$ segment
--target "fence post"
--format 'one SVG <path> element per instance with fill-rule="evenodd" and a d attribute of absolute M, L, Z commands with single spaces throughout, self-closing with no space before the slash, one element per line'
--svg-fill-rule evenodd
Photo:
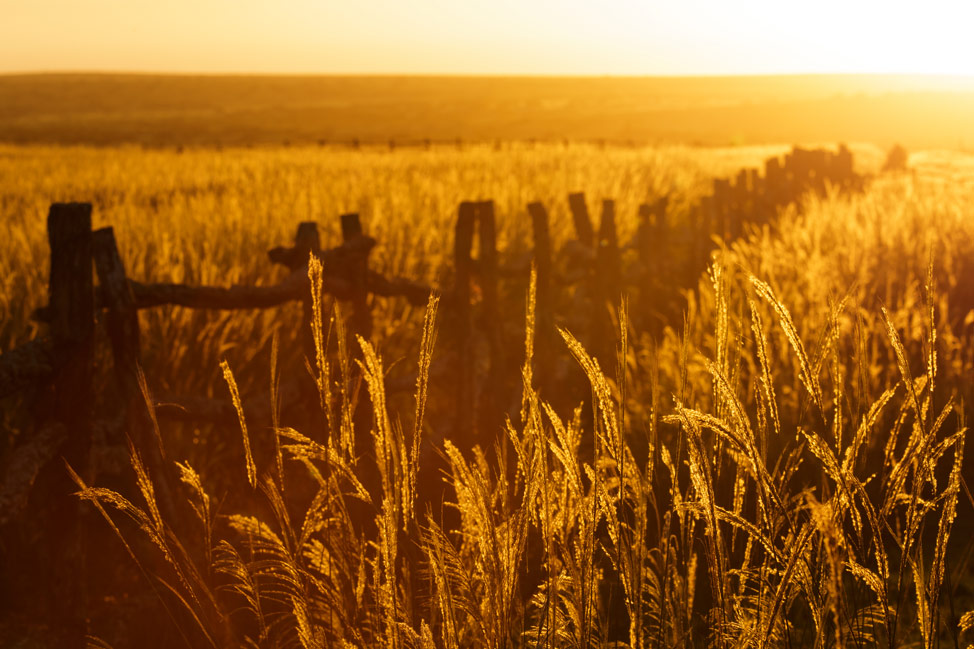
<path fill-rule="evenodd" d="M 349 277 L 352 288 L 352 311 L 349 330 L 352 335 L 361 335 L 365 340 L 371 337 L 373 324 L 370 308 L 368 302 L 367 281 L 368 267 L 368 253 L 360 259 L 355 261 L 355 267 L 350 269 Z M 363 231 L 359 215 L 355 213 L 340 215 L 343 241 L 347 243 L 362 235 Z M 349 349 L 354 349 L 358 345 L 354 345 Z"/>
<path fill-rule="evenodd" d="M 165 453 L 161 438 L 153 439 L 146 416 L 139 378 L 141 362 L 139 321 L 133 293 L 120 257 L 112 227 L 106 227 L 92 233 L 93 258 L 99 283 L 99 293 L 106 308 L 105 324 L 112 350 L 115 374 L 123 409 L 123 415 L 139 451 L 144 454 L 156 484 L 157 496 L 164 511 L 174 526 L 178 523 L 172 493 L 172 486 L 176 479 L 164 458 Z"/>
<path fill-rule="evenodd" d="M 703 232 L 703 236 L 697 238 L 696 242 L 697 250 L 697 255 L 695 259 L 695 267 L 690 278 L 692 288 L 700 270 L 708 267 L 711 259 L 711 252 L 714 246 L 713 240 L 714 236 L 723 237 L 723 224 L 719 217 L 716 202 L 713 196 L 705 196 L 701 199 L 699 217 Z"/>
<path fill-rule="evenodd" d="M 717 233 L 725 242 L 729 240 L 731 236 L 730 225 L 731 218 L 729 201 L 730 191 L 730 182 L 726 179 L 721 178 L 713 180 L 713 215 Z"/>
<path fill-rule="evenodd" d="M 494 201 L 479 201 L 476 208 L 478 227 L 478 276 L 482 300 L 479 320 L 485 333 L 488 353 L 488 367 L 485 381 L 478 404 L 478 435 L 485 450 L 496 437 L 503 423 L 503 414 L 508 406 L 502 379 L 506 357 L 501 339 L 501 320 L 498 302 L 498 259 L 496 241 L 496 226 Z"/>
<path fill-rule="evenodd" d="M 534 346 L 537 385 L 540 391 L 551 380 L 550 367 L 552 347 L 551 343 L 555 335 L 553 310 L 552 253 L 548 213 L 541 202 L 533 202 L 528 205 L 528 211 L 531 216 L 534 246 L 533 254 L 536 274 L 535 339 Z"/>
<path fill-rule="evenodd" d="M 656 331 L 654 313 L 656 307 L 654 290 L 663 283 L 663 273 L 666 266 L 660 261 L 667 248 L 667 221 L 668 197 L 664 196 L 651 204 L 641 204 L 638 209 L 639 222 L 635 244 L 640 261 L 641 271 L 639 294 L 640 302 L 639 307 L 642 313 L 643 320 L 648 326 L 651 322 L 654 331 Z M 699 207 L 695 207 L 688 226 L 692 230 L 698 225 Z"/>
<path fill-rule="evenodd" d="M 839 149 L 833 160 L 834 172 L 837 182 L 843 189 L 848 189 L 852 186 L 854 178 L 853 169 L 853 157 L 851 152 L 845 144 L 840 144 Z"/>
<path fill-rule="evenodd" d="M 614 200 L 605 199 L 603 203 L 600 225 L 598 246 L 596 254 L 596 269 L 598 277 L 598 282 L 604 292 L 604 296 L 609 305 L 614 307 L 620 298 L 622 289 L 622 278 L 621 261 L 616 226 Z"/>
<path fill-rule="evenodd" d="M 571 211 L 576 232 L 577 238 L 586 248 L 592 248 L 594 241 L 594 232 L 589 215 L 584 193 L 573 193 L 568 196 L 570 211 Z"/>
<path fill-rule="evenodd" d="M 41 418 L 47 424 L 61 427 L 66 435 L 62 450 L 63 461 L 70 465 L 83 479 L 90 480 L 90 458 L 92 437 L 94 304 L 92 262 L 91 205 L 87 203 L 55 203 L 50 206 L 47 223 L 51 253 L 49 295 L 51 336 L 60 365 L 48 392 L 39 405 L 45 410 Z M 86 630 L 86 604 L 85 537 L 80 500 L 72 494 L 78 490 L 61 460 L 56 458 L 39 476 L 39 496 L 47 507 L 44 520 L 44 538 L 37 549 L 39 563 L 49 571 L 49 601 L 54 624 L 75 641 L 83 640 Z"/>
<path fill-rule="evenodd" d="M 817 149 L 809 152 L 810 180 L 810 187 L 818 196 L 824 196 L 826 191 L 826 182 L 828 174 L 829 162 L 829 157 L 830 153 L 824 149 Z"/>
<path fill-rule="evenodd" d="M 769 220 L 768 215 L 766 189 L 765 179 L 762 177 L 760 169 L 754 168 L 749 170 L 748 175 L 750 190 L 751 220 L 763 224 Z"/>
<path fill-rule="evenodd" d="M 470 299 L 471 295 L 470 284 L 473 268 L 471 253 L 476 222 L 477 204 L 470 201 L 463 201 L 459 207 L 454 240 L 455 286 L 454 291 L 456 310 L 456 404 L 457 412 L 455 441 L 459 447 L 468 449 L 473 446 L 474 430 L 473 424 L 474 406 L 472 324 Z"/>
<path fill-rule="evenodd" d="M 140 338 L 139 323 L 134 299 L 118 249 L 112 227 L 106 227 L 93 232 L 92 239 L 94 263 L 99 282 L 99 292 L 107 308 L 105 324 L 112 350 L 116 377 L 122 393 L 127 401 L 140 391 L 137 378 L 140 361 Z"/>
<path fill-rule="evenodd" d="M 321 252 L 320 239 L 316 223 L 311 220 L 299 223 L 295 236 L 294 242 L 295 260 L 296 268 L 306 268 L 310 254 L 316 254 Z M 313 363 L 316 355 L 313 331 L 311 325 L 313 317 L 312 297 L 310 292 L 302 298 L 303 315 L 300 329 L 302 344 L 306 358 Z"/>
<path fill-rule="evenodd" d="M 784 186 L 785 184 L 784 171 L 778 157 L 771 157 L 766 160 L 765 165 L 765 188 L 768 199 L 767 202 L 770 206 L 772 213 L 783 201 Z"/>
<path fill-rule="evenodd" d="M 600 359 L 604 370 L 609 371 L 614 365 L 615 336 L 611 327 L 612 315 L 618 304 L 622 293 L 621 261 L 615 222 L 614 200 L 603 200 L 598 245 L 596 252 L 595 272 L 592 278 L 592 293 L 594 301 L 592 313 L 593 320 L 591 325 L 592 337 L 589 343 Z"/>

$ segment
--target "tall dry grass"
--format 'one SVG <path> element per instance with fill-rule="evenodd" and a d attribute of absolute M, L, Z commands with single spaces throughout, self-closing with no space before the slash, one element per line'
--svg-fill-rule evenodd
<path fill-rule="evenodd" d="M 631 323 L 624 300 L 617 310 L 615 367 L 606 367 L 564 326 L 557 342 L 589 386 L 590 397 L 568 409 L 542 390 L 533 356 L 538 336 L 533 283 L 528 288 L 520 400 L 490 446 L 467 449 L 466 440 L 445 438 L 436 413 L 448 409 L 430 371 L 437 349 L 438 303 L 433 298 L 423 317 L 378 304 L 375 340 L 350 340 L 339 309 L 322 302 L 312 308 L 315 350 L 305 367 L 286 356 L 295 342 L 279 313 L 206 318 L 174 309 L 145 317 L 150 411 L 157 391 L 180 381 L 235 403 L 240 426 L 190 431 L 160 421 L 160 437 L 182 480 L 182 498 L 171 521 L 156 502 L 154 482 L 132 447 L 129 491 L 79 483 L 79 490 L 120 539 L 144 586 L 186 646 L 417 647 L 931 647 L 963 642 L 971 629 L 967 534 L 952 534 L 968 505 L 963 460 L 971 368 L 965 270 L 971 252 L 970 185 L 932 169 L 915 177 L 880 179 L 863 196 L 816 199 L 719 252 L 697 288 L 688 292 L 686 320 L 655 339 Z M 475 191 L 500 201 L 499 213 L 518 215 L 528 195 L 559 203 L 576 186 L 617 198 L 622 215 L 650 196 L 671 190 L 688 202 L 723 160 L 684 150 L 600 153 L 572 147 L 555 157 L 550 150 L 427 154 L 243 151 L 233 170 L 216 153 L 192 152 L 172 167 L 172 201 L 158 210 L 178 226 L 174 236 L 140 212 L 162 180 L 119 193 L 99 151 L 73 151 L 100 171 L 69 190 L 109 188 L 103 214 L 159 245 L 122 247 L 131 275 L 191 281 L 267 281 L 263 267 L 248 260 L 291 235 L 278 210 L 304 215 L 361 209 L 381 242 L 377 267 L 433 280 L 446 273 L 448 246 L 417 241 L 416 231 L 448 232 L 457 201 Z M 310 372 L 318 401 L 313 430 L 255 426 L 246 413 L 269 385 L 273 404 L 286 371 Z M 47 207 L 34 179 L 5 197 L 22 217 Z M 151 180 L 176 154 L 134 151 L 119 153 Z M 386 392 L 390 364 L 417 374 L 414 398 L 404 401 Z M 527 226 L 502 218 L 500 241 L 516 250 Z M 6 291 L 5 309 L 36 288 L 37 278 Z M 226 177 L 226 188 L 204 187 L 191 199 L 186 182 Z M 35 231 L 22 224 L 16 239 L 40 258 Z M 11 341 L 30 329 L 21 313 L 7 331 Z M 567 237 L 567 213 L 553 209 L 557 237 Z M 19 252 L 5 258 L 10 268 L 27 268 L 31 255 Z M 209 237 L 232 223 L 239 241 Z M 32 151 L 40 166 L 55 164 L 54 155 Z"/>
<path fill-rule="evenodd" d="M 283 646 L 504 647 L 835 646 L 937 646 L 948 634 L 941 607 L 952 529 L 959 503 L 965 433 L 951 398 L 938 405 L 936 350 L 915 375 L 900 333 L 885 312 L 882 317 L 900 378 L 856 418 L 849 412 L 841 350 L 851 332 L 836 325 L 815 350 L 801 338 L 787 305 L 759 278 L 733 284 L 715 264 L 722 358 L 705 359 L 714 407 L 701 409 L 679 400 L 663 408 L 662 426 L 669 428 L 643 458 L 634 454 L 629 441 L 634 432 L 624 401 L 631 358 L 625 305 L 620 311 L 619 363 L 613 379 L 567 330 L 561 336 L 592 386 L 591 417 L 577 410 L 566 419 L 540 397 L 530 379 L 533 315 L 529 310 L 521 421 L 511 421 L 496 447 L 463 454 L 449 438 L 442 447 L 447 469 L 444 510 L 417 500 L 418 445 L 427 371 L 420 371 L 412 436 L 390 417 L 383 385 L 383 363 L 370 344 L 362 339 L 357 361 L 371 404 L 371 456 L 350 456 L 342 446 L 344 421 L 332 420 L 324 440 L 315 441 L 291 429 L 273 431 L 288 462 L 264 461 L 257 492 L 241 470 L 235 487 L 251 494 L 242 511 L 213 516 L 200 475 L 181 464 L 188 505 L 199 524 L 182 540 L 159 514 L 151 482 L 134 448 L 131 455 L 142 502 L 138 505 L 111 491 L 78 484 L 113 526 L 118 515 L 130 517 L 149 541 L 134 557 L 156 589 L 189 643 Z M 766 347 L 772 321 L 786 338 L 802 391 L 795 414 L 770 389 L 780 368 Z M 746 298 L 757 348 L 732 342 L 729 303 Z M 436 298 L 429 306 L 418 367 L 429 368 L 435 324 Z M 345 393 L 334 389 L 326 395 L 323 408 L 341 410 Z M 319 383 L 336 383 L 335 367 L 323 364 Z M 590 458 L 579 450 L 584 436 L 595 440 Z M 838 324 L 847 305 L 839 303 L 827 317 Z M 746 365 L 762 368 L 751 381 L 743 376 Z M 934 350 L 934 319 L 926 343 Z M 763 305 L 774 317 L 757 316 Z M 378 482 L 362 474 L 376 470 Z"/>

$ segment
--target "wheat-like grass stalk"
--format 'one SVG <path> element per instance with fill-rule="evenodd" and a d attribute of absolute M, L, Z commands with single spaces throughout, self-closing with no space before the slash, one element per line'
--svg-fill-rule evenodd
<path fill-rule="evenodd" d="M 778 316 L 780 324 L 794 352 L 799 363 L 800 377 L 803 384 L 807 389 L 819 411 L 824 413 L 824 408 L 820 385 L 817 377 L 813 372 L 804 346 L 799 336 L 791 315 L 787 308 L 777 298 L 769 285 L 752 275 L 749 279 L 758 294 L 770 304 Z"/>
<path fill-rule="evenodd" d="M 234 407 L 238 416 L 241 429 L 245 458 L 245 465 L 247 478 L 249 483 L 252 488 L 256 487 L 256 468 L 251 451 L 249 436 L 238 387 L 228 363 L 222 360 L 221 365 L 224 378 L 228 386 Z"/>

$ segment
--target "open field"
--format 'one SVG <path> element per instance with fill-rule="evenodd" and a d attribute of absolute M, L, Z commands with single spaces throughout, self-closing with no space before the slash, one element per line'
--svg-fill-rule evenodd
<path fill-rule="evenodd" d="M 974 83 L 970 79 L 840 75 L 759 77 L 591 78 L 178 76 L 170 75 L 52 74 L 0 76 L 0 142 L 67 144 L 223 145 L 373 142 L 385 145 L 389 140 L 416 145 L 424 141 L 577 140 L 646 144 L 697 144 L 715 146 L 788 142 L 866 141 L 887 148 L 897 141 L 910 148 L 974 148 Z"/>
<path fill-rule="evenodd" d="M 210 132 L 224 149 L 0 145 L 0 211 L 9 229 L 0 246 L 0 353 L 48 333 L 30 314 L 46 302 L 49 261 L 44 218 L 52 201 L 91 201 L 95 228 L 111 224 L 130 279 L 203 285 L 273 285 L 286 275 L 265 252 L 291 241 L 299 221 L 317 221 L 324 249 L 341 243 L 338 215 L 356 211 L 377 243 L 370 268 L 428 284 L 440 296 L 425 309 L 394 298 L 370 297 L 373 335 L 361 343 L 344 337 L 349 305 L 322 301 L 312 348 L 303 347 L 302 308 L 215 312 L 168 306 L 138 312 L 147 394 L 121 429 L 97 428 L 93 468 L 79 476 L 86 555 L 73 574 L 87 586 L 88 632 L 115 646 L 490 647 L 752 647 L 964 646 L 973 606 L 971 463 L 962 463 L 974 367 L 974 156 L 933 148 L 912 154 L 907 172 L 881 174 L 885 135 L 849 139 L 858 172 L 870 176 L 861 192 L 827 191 L 785 206 L 767 223 L 744 221 L 739 238 L 713 242 L 712 267 L 682 270 L 696 204 L 722 179 L 786 153 L 791 145 L 700 147 L 507 142 L 403 149 L 302 146 L 233 147 L 221 130 Z M 659 272 L 671 285 L 633 285 L 627 306 L 595 303 L 582 284 L 558 289 L 553 321 L 538 320 L 530 300 L 531 200 L 547 206 L 557 274 L 579 271 L 567 194 L 584 190 L 594 215 L 599 199 L 613 198 L 624 269 L 637 269 L 638 207 L 668 196 L 669 244 L 659 247 Z M 460 201 L 493 199 L 500 267 L 499 320 L 477 324 L 469 358 L 457 356 L 454 237 Z M 35 492 L 21 517 L 4 526 L 1 642 L 53 626 L 46 582 L 29 583 L 32 569 L 45 569 L 47 502 Z M 103 103 L 87 117 L 64 113 L 44 97 L 44 77 L 0 80 L 0 140 L 115 142 L 96 127 L 117 109 Z M 498 426 L 487 434 L 457 430 L 454 367 L 466 360 L 481 386 L 491 335 L 500 336 L 511 365 L 501 379 L 505 401 L 480 392 Z M 183 101 L 168 116 L 137 79 L 76 78 L 78 96 L 102 96 L 80 85 L 119 83 L 146 103 L 127 104 L 137 141 L 172 145 Z M 33 434 L 50 393 L 39 390 L 0 399 L 1 461 L 6 463 Z M 228 124 L 260 103 L 244 89 L 253 79 L 223 79 L 196 92 L 196 126 L 236 87 Z M 114 374 L 100 310 L 93 378 L 96 413 L 115 413 Z M 232 419 L 200 422 L 165 416 L 168 394 L 203 396 L 226 403 Z M 326 139 L 437 137 L 384 122 L 381 132 L 343 118 Z M 488 110 L 481 127 L 465 140 L 544 136 Z M 826 140 L 832 130 L 803 131 L 802 120 L 754 134 L 758 141 Z M 314 139 L 313 127 L 294 117 L 299 130 L 235 131 L 244 142 Z M 670 140 L 662 131 L 586 131 L 594 122 L 581 120 L 577 137 Z M 353 80 L 277 80 L 261 91 L 287 105 L 287 84 L 354 85 Z M 660 112 L 693 103 L 693 89 L 675 82 Z M 713 94 L 712 116 L 743 100 L 738 86 Z M 470 283 L 475 315 L 483 308 L 488 282 L 478 269 Z M 443 104 L 455 123 L 484 97 L 470 89 L 470 103 Z M 31 87 L 32 105 L 1 101 L 17 82 Z M 277 410 L 274 384 L 304 397 Z M 700 141 L 732 140 L 719 122 Z M 808 88 L 790 95 L 796 106 L 818 101 Z M 124 436 L 150 441 L 129 455 Z M 606 316 L 599 337 L 590 325 L 593 314 Z M 502 98 L 525 92 L 514 79 Z M 51 105 L 46 118 L 28 106 Z"/>

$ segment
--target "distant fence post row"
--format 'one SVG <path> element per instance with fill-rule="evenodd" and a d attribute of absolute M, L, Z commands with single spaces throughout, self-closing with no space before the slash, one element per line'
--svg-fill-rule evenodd
<path fill-rule="evenodd" d="M 83 623 L 83 596 L 71 571 L 81 547 L 75 544 L 80 518 L 72 481 L 61 464 L 50 461 L 60 454 L 83 479 L 91 479 L 90 455 L 94 428 L 99 425 L 116 442 L 129 432 L 157 478 L 160 502 L 168 508 L 170 486 L 177 480 L 164 466 L 161 441 L 154 439 L 145 415 L 138 310 L 169 304 L 198 309 L 262 309 L 300 300 L 304 305 L 302 341 L 309 359 L 314 357 L 309 324 L 311 315 L 308 258 L 313 254 L 323 265 L 322 292 L 350 304 L 348 333 L 369 338 L 373 327 L 369 296 L 400 297 L 419 307 L 425 305 L 433 289 L 402 278 L 388 278 L 370 269 L 369 256 L 377 241 L 364 233 L 358 214 L 341 215 L 342 244 L 323 250 L 316 222 L 299 223 L 293 245 L 271 249 L 268 258 L 292 271 L 284 281 L 274 286 L 195 287 L 177 284 L 144 284 L 127 277 L 111 227 L 92 232 L 90 203 L 53 204 L 47 217 L 51 257 L 49 304 L 34 315 L 49 326 L 49 338 L 31 341 L 0 356 L 0 398 L 28 389 L 34 391 L 36 434 L 25 436 L 6 461 L 0 492 L 0 525 L 21 512 L 33 485 L 50 495 L 52 529 L 62 530 L 45 550 L 60 558 L 51 569 L 65 571 L 64 578 L 47 581 L 65 589 L 56 596 L 63 625 Z M 564 388 L 567 375 L 554 329 L 559 313 L 609 373 L 615 362 L 614 310 L 627 287 L 634 287 L 638 324 L 656 332 L 679 315 L 664 302 L 692 284 L 709 261 L 714 238 L 728 242 L 741 235 L 747 223 L 767 224 L 780 207 L 798 201 L 806 192 L 824 193 L 829 186 L 844 190 L 861 189 L 864 180 L 853 171 L 852 154 L 843 146 L 836 152 L 795 149 L 783 159 L 769 158 L 763 171 L 743 170 L 732 180 L 714 179 L 713 190 L 684 215 L 672 215 L 667 196 L 638 207 L 638 229 L 630 245 L 619 245 L 614 200 L 602 201 L 598 229 L 594 227 L 584 193 L 567 196 L 576 237 L 554 253 L 547 208 L 537 201 L 527 205 L 533 237 L 533 263 L 537 274 L 535 379 L 547 398 Z M 450 377 L 455 386 L 454 439 L 469 446 L 494 440 L 506 414 L 514 415 L 523 329 L 516 341 L 504 331 L 499 295 L 501 275 L 526 274 L 526 267 L 509 272 L 499 266 L 494 202 L 465 200 L 459 207 L 454 238 L 454 286 L 442 296 L 448 361 L 433 374 Z M 121 406 L 109 416 L 96 421 L 93 389 L 96 310 L 103 311 Z M 168 397 L 158 410 L 160 416 L 234 422 L 236 414 L 229 403 L 186 397 Z M 636 263 L 625 268 L 625 251 L 635 251 Z M 575 286 L 569 301 L 562 289 Z"/>
<path fill-rule="evenodd" d="M 638 227 L 632 242 L 622 247 L 617 234 L 615 202 L 603 199 L 597 230 L 584 193 L 571 193 L 567 198 L 575 234 L 555 255 L 552 248 L 548 209 L 538 201 L 527 205 L 533 237 L 533 261 L 537 274 L 535 379 L 549 398 L 553 387 L 566 391 L 566 374 L 553 366 L 556 312 L 562 311 L 564 323 L 600 362 L 604 371 L 614 371 L 617 316 L 615 310 L 624 291 L 634 289 L 635 308 L 631 314 L 641 328 L 659 334 L 665 324 L 673 324 L 684 305 L 679 301 L 679 289 L 691 288 L 709 263 L 716 239 L 726 244 L 743 235 L 747 226 L 767 224 L 786 205 L 795 204 L 808 193 L 823 195 L 829 190 L 859 191 L 865 179 L 854 172 L 853 155 L 844 144 L 835 151 L 795 148 L 783 158 L 770 157 L 763 169 L 742 169 L 733 179 L 719 178 L 713 180 L 712 191 L 691 207 L 689 214 L 673 214 L 666 196 L 638 207 Z M 484 400 L 496 400 L 503 390 L 497 374 L 505 374 L 508 387 L 514 379 L 510 371 L 500 372 L 497 367 L 514 365 L 501 351 L 496 299 L 497 271 L 493 201 L 465 201 L 459 205 L 455 236 L 455 283 L 447 305 L 456 309 L 454 341 L 456 353 L 456 432 L 471 440 L 486 439 L 497 429 L 481 417 Z M 478 364 L 472 327 L 475 322 L 485 323 L 480 332 L 487 344 Z M 471 282 L 479 285 L 483 297 L 476 307 L 478 315 L 471 314 Z M 480 223 L 480 257 L 471 260 L 476 224 Z M 623 262 L 623 251 L 635 251 L 636 262 L 626 268 Z M 574 287 L 571 300 L 559 310 L 565 288 Z M 487 366 L 480 384 L 472 374 L 476 365 Z M 510 413 L 514 414 L 511 399 L 506 399 Z"/>

